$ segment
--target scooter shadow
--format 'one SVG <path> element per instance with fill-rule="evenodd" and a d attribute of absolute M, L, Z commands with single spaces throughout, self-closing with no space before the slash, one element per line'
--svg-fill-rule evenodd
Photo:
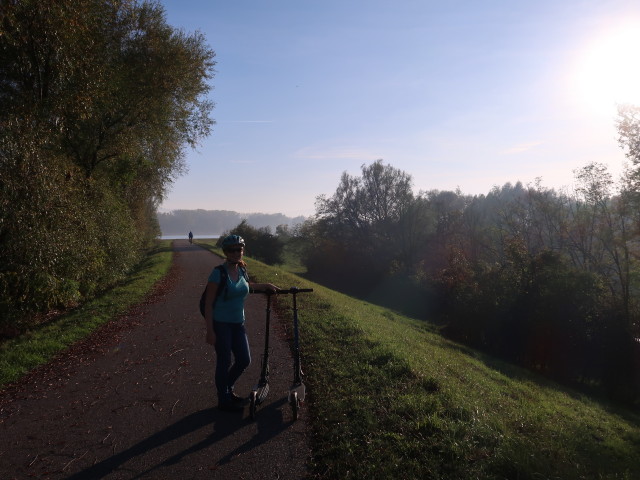
<path fill-rule="evenodd" d="M 281 408 L 288 400 L 284 398 L 265 405 L 261 416 L 256 415 L 257 434 L 253 436 L 250 440 L 227 454 L 217 462 L 218 467 L 227 463 L 237 456 L 250 451 L 280 434 L 291 425 L 284 422 Z M 202 441 L 183 451 L 176 454 L 157 465 L 132 478 L 144 478 L 154 471 L 178 463 L 190 455 L 212 446 L 223 438 L 246 426 L 246 422 L 252 422 L 248 417 L 245 421 L 241 420 L 242 412 L 221 414 L 216 410 L 216 416 L 214 432 Z"/>
<path fill-rule="evenodd" d="M 129 461 L 137 457 L 146 455 L 153 450 L 200 429 L 213 425 L 215 430 L 204 440 L 186 450 L 175 455 L 140 475 L 145 475 L 161 466 L 176 463 L 183 457 L 212 445 L 237 431 L 245 426 L 240 414 L 232 414 L 221 412 L 213 407 L 193 413 L 125 450 L 67 478 L 67 480 L 94 479 L 102 478 L 110 474 Z"/>
<path fill-rule="evenodd" d="M 258 407 L 254 420 L 246 420 L 255 422 L 257 429 L 257 433 L 249 441 L 230 452 L 219 460 L 218 465 L 223 465 L 231 461 L 234 457 L 250 451 L 262 444 L 275 437 L 290 427 L 291 423 L 285 422 L 282 413 L 282 406 L 288 403 L 287 398 L 283 398 L 267 404 L 263 407 Z"/>

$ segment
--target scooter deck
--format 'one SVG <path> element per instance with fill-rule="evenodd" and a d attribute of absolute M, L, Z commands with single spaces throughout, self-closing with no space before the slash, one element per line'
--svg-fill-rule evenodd
<path fill-rule="evenodd" d="M 265 384 L 254 387 L 254 391 L 256 392 L 256 404 L 258 405 L 264 402 L 269 392 L 269 384 L 267 383 Z"/>

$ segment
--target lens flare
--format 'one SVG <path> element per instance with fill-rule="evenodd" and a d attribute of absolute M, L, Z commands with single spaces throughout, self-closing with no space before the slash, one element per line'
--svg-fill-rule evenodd
<path fill-rule="evenodd" d="M 576 92 L 579 102 L 588 108 L 603 112 L 615 112 L 616 105 L 627 103 L 640 105 L 640 64 L 637 60 L 638 51 L 640 47 L 640 22 L 614 28 L 595 39 L 586 49 L 580 58 L 576 76 Z"/>

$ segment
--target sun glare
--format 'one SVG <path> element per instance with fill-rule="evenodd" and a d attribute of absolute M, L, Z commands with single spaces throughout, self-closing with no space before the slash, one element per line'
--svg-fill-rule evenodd
<path fill-rule="evenodd" d="M 602 113 L 614 112 L 617 104 L 628 103 L 640 105 L 640 62 L 637 61 L 638 49 L 640 49 L 640 22 L 622 28 L 618 28 L 596 39 L 586 50 L 580 61 L 577 71 L 576 88 L 579 100 L 584 106 Z"/>

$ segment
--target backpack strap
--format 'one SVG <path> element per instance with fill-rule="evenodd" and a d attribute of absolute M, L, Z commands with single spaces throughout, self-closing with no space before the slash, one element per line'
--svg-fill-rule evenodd
<path fill-rule="evenodd" d="M 220 270 L 220 281 L 219 286 L 216 293 L 216 296 L 213 303 L 215 304 L 217 300 L 223 293 L 227 294 L 227 288 L 228 274 L 223 264 L 218 265 L 214 268 Z M 202 316 L 204 316 L 204 309 L 206 297 L 206 286 L 201 296 L 199 304 L 199 309 Z M 240 267 L 240 273 L 246 280 L 249 284 L 249 277 L 247 273 L 246 268 Z"/>
<path fill-rule="evenodd" d="M 223 291 L 224 291 L 226 295 L 227 288 L 228 274 L 223 264 L 218 265 L 214 268 L 220 271 L 220 281 L 219 286 L 217 290 L 215 299 L 214 300 L 214 305 L 216 300 L 220 297 Z"/>
<path fill-rule="evenodd" d="M 220 282 L 213 303 L 214 304 L 220 296 L 227 288 L 227 283 L 228 275 L 226 270 L 222 264 L 219 265 L 214 268 L 220 271 Z M 200 312 L 202 316 L 204 316 L 204 312 L 206 297 L 206 285 L 200 297 L 199 308 Z"/>
<path fill-rule="evenodd" d="M 249 284 L 249 277 L 247 271 L 247 269 L 243 267 L 240 267 L 239 269 L 242 275 Z"/>
<path fill-rule="evenodd" d="M 227 298 L 227 286 L 228 274 L 226 269 L 222 264 L 215 267 L 220 270 L 221 277 L 220 282 L 220 286 L 218 289 L 216 299 L 221 295 L 224 289 L 225 295 L 225 301 Z M 239 267 L 239 272 L 245 279 L 248 285 L 249 283 L 249 277 L 246 268 L 242 267 Z"/>

